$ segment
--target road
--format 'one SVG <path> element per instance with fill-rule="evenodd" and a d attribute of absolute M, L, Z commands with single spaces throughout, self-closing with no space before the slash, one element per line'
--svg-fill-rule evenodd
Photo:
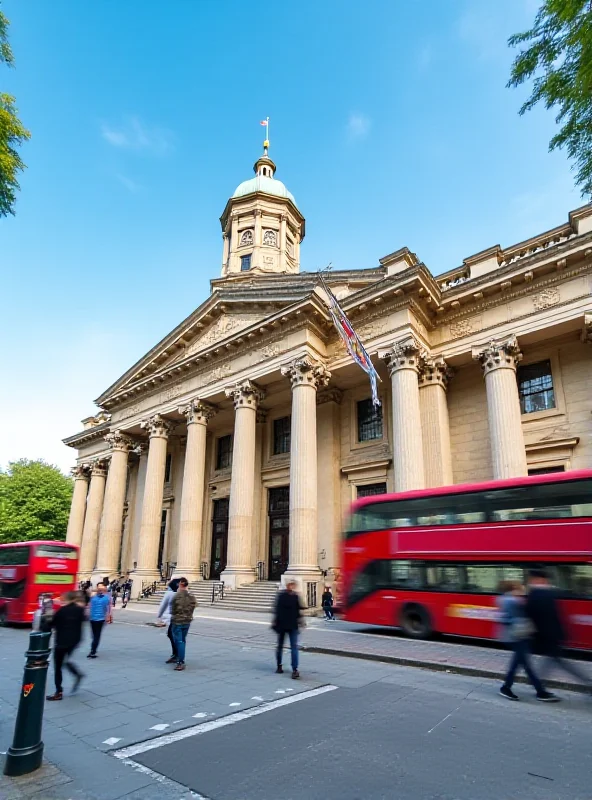
<path fill-rule="evenodd" d="M 178 800 L 196 796 L 213 800 L 311 799 L 374 800 L 381 798 L 445 800 L 552 800 L 590 800 L 592 765 L 589 742 L 592 701 L 585 695 L 561 690 L 562 702 L 554 706 L 536 702 L 529 686 L 516 687 L 522 702 L 512 704 L 497 694 L 499 683 L 485 678 L 307 652 L 302 654 L 300 682 L 273 673 L 273 639 L 267 619 L 230 617 L 204 611 L 194 623 L 188 646 L 188 669 L 180 674 L 164 666 L 168 645 L 164 632 L 145 625 L 150 615 L 129 608 L 117 613 L 117 623 L 106 630 L 97 661 L 76 660 L 89 674 L 78 695 L 65 697 L 61 704 L 46 704 L 44 733 L 48 766 L 34 783 L 4 780 L 0 787 L 1 800 L 38 797 L 44 800 Z M 24 630 L 0 630 L 0 749 L 10 743 L 27 634 Z M 312 621 L 305 637 L 348 641 L 351 635 L 340 622 L 325 633 L 322 621 Z M 450 660 L 462 645 L 449 644 Z"/>

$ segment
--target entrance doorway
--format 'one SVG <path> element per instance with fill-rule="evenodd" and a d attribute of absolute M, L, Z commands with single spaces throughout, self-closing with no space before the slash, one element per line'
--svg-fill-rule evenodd
<path fill-rule="evenodd" d="M 289 562 L 289 486 L 269 489 L 269 528 L 270 532 L 269 539 L 269 572 L 268 579 L 272 581 L 279 581 L 286 570 Z"/>
<path fill-rule="evenodd" d="M 210 570 L 210 579 L 219 581 L 221 573 L 226 569 L 227 556 L 228 532 L 229 502 L 229 498 L 214 499 L 213 510 L 212 533 L 212 544 Z"/>

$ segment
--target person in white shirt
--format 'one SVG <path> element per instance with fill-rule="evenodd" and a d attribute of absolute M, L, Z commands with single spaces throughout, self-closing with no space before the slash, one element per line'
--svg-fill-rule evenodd
<path fill-rule="evenodd" d="M 172 635 L 172 624 L 171 620 L 172 608 L 172 602 L 178 589 L 179 579 L 172 579 L 168 585 L 167 590 L 163 597 L 158 611 L 157 618 L 162 627 L 168 624 L 167 635 L 171 644 L 172 655 L 165 663 L 176 663 L 177 659 L 177 648 Z"/>

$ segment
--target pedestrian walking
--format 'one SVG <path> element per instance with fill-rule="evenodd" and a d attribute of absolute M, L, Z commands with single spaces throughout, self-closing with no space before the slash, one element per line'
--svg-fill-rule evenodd
<path fill-rule="evenodd" d="M 78 592 L 67 592 L 62 598 L 63 604 L 54 615 L 51 621 L 51 626 L 54 631 L 54 646 L 53 650 L 54 664 L 54 673 L 56 690 L 54 694 L 46 696 L 48 701 L 59 701 L 63 699 L 62 667 L 64 666 L 74 677 L 72 693 L 76 692 L 84 675 L 71 660 L 72 654 L 82 639 L 82 628 L 85 618 L 84 603 L 80 601 Z"/>
<path fill-rule="evenodd" d="M 295 581 L 288 581 L 284 591 L 279 592 L 276 601 L 272 628 L 277 634 L 278 638 L 276 656 L 277 669 L 276 673 L 283 673 L 282 665 L 284 640 L 287 633 L 290 642 L 291 654 L 292 678 L 297 680 L 300 676 L 298 668 L 299 664 L 298 641 L 299 628 L 303 624 L 302 615 L 302 609 L 299 596 L 295 590 L 296 586 Z"/>
<path fill-rule="evenodd" d="M 110 586 L 110 590 L 113 608 L 116 606 L 117 597 L 119 590 L 119 585 L 118 581 L 113 581 Z"/>
<path fill-rule="evenodd" d="M 526 614 L 526 607 L 524 587 L 518 581 L 504 581 L 500 586 L 501 595 L 498 599 L 498 607 L 500 611 L 501 637 L 513 653 L 504 682 L 499 691 L 501 695 L 510 700 L 518 701 L 519 697 L 511 690 L 517 670 L 522 667 L 536 691 L 536 700 L 548 702 L 556 702 L 560 699 L 551 692 L 546 691 L 541 681 L 532 667 L 530 645 L 533 630 L 533 626 Z"/>
<path fill-rule="evenodd" d="M 188 582 L 186 578 L 181 577 L 178 584 L 178 588 L 171 602 L 171 611 L 172 635 L 177 653 L 176 657 L 177 663 L 175 667 L 175 671 L 181 671 L 185 669 L 186 642 L 187 635 L 193 616 L 194 610 L 197 605 L 196 599 L 188 590 Z M 171 662 L 170 658 L 167 663 Z"/>
<path fill-rule="evenodd" d="M 89 614 L 90 623 L 92 631 L 92 640 L 90 652 L 87 657 L 93 659 L 97 657 L 97 652 L 104 624 L 112 622 L 112 618 L 111 599 L 103 583 L 98 583 L 96 592 L 92 597 L 89 605 L 90 609 Z"/>
<path fill-rule="evenodd" d="M 165 663 L 169 664 L 178 662 L 177 653 L 177 648 L 173 637 L 172 610 L 172 602 L 179 585 L 179 579 L 174 578 L 170 581 L 166 591 L 163 596 L 160 606 L 158 610 L 157 618 L 160 622 L 162 626 L 168 625 L 167 633 L 172 649 L 172 654 Z"/>
<path fill-rule="evenodd" d="M 541 569 L 534 569 L 529 572 L 528 579 L 528 585 L 529 589 L 526 602 L 526 611 L 535 628 L 535 651 L 545 657 L 539 671 L 540 676 L 547 675 L 553 666 L 558 667 L 575 679 L 583 683 L 592 691 L 592 679 L 564 657 L 565 630 L 560 613 L 557 598 L 557 592 L 551 584 L 545 571 Z"/>
<path fill-rule="evenodd" d="M 334 621 L 335 617 L 333 612 L 333 608 L 334 602 L 330 586 L 326 586 L 322 596 L 322 607 L 324 611 L 325 615 L 325 619 L 328 621 Z"/>

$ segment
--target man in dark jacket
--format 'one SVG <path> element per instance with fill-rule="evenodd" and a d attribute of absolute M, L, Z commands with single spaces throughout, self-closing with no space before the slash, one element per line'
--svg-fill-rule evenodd
<path fill-rule="evenodd" d="M 297 584 L 293 581 L 288 581 L 285 590 L 280 592 L 277 597 L 274 614 L 273 629 L 278 634 L 278 642 L 276 654 L 277 673 L 283 673 L 282 661 L 285 636 L 287 633 L 290 641 L 291 653 L 292 678 L 296 679 L 300 677 L 298 669 L 298 634 L 302 619 L 302 610 L 299 597 L 295 590 Z"/>
<path fill-rule="evenodd" d="M 62 665 L 74 676 L 74 683 L 72 691 L 76 691 L 84 675 L 69 659 L 82 638 L 82 628 L 85 617 L 84 606 L 80 603 L 77 592 L 67 592 L 62 599 L 64 603 L 54 615 L 51 621 L 51 627 L 55 630 L 54 651 L 54 667 L 56 691 L 53 695 L 46 696 L 48 701 L 58 701 L 63 699 L 62 672 Z"/>
<path fill-rule="evenodd" d="M 196 598 L 188 591 L 188 580 L 182 576 L 179 580 L 177 591 L 172 600 L 171 609 L 172 634 L 177 654 L 177 664 L 174 670 L 181 671 L 185 669 L 186 638 L 193 616 L 194 611 L 197 604 Z"/>
<path fill-rule="evenodd" d="M 528 581 L 529 590 L 526 603 L 526 612 L 534 624 L 535 630 L 535 650 L 546 658 L 539 671 L 539 676 L 542 680 L 553 665 L 561 668 L 572 677 L 592 688 L 592 681 L 584 672 L 580 670 L 571 662 L 563 659 L 563 647 L 566 637 L 558 606 L 556 591 L 550 583 L 543 569 L 534 569 L 529 572 Z"/>

